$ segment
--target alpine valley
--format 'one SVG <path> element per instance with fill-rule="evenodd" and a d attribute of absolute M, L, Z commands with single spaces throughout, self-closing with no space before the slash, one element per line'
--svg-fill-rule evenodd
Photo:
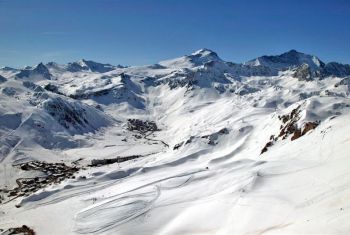
<path fill-rule="evenodd" d="M 350 228 L 350 65 L 335 62 L 325 63 L 317 57 L 292 50 L 277 56 L 263 56 L 244 63 L 225 62 L 214 52 L 208 49 L 201 49 L 192 54 L 146 66 L 128 66 L 104 64 L 86 60 L 63 64 L 52 62 L 20 69 L 7 67 L 0 68 L 0 233 L 9 235 L 16 231 L 26 234 L 121 234 L 125 235 L 226 234 L 349 234 Z"/>

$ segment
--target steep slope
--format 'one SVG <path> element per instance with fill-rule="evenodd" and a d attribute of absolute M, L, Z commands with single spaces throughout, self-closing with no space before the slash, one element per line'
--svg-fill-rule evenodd
<path fill-rule="evenodd" d="M 162 66 L 170 68 L 188 68 L 195 67 L 203 65 L 208 62 L 213 61 L 217 61 L 221 62 L 222 61 L 215 52 L 212 51 L 208 49 L 201 49 L 189 55 L 174 59 L 163 61 L 159 63 Z"/>
<path fill-rule="evenodd" d="M 119 66 L 115 66 L 108 64 L 104 64 L 95 62 L 90 60 L 86 60 L 82 59 L 82 60 L 75 62 L 70 63 L 66 66 L 66 70 L 72 72 L 84 71 L 88 71 L 102 73 L 108 72 L 113 70 L 117 68 L 123 68 L 123 66 L 117 65 Z"/>
<path fill-rule="evenodd" d="M 0 75 L 0 83 L 6 82 L 8 80 L 6 78 Z"/>
<path fill-rule="evenodd" d="M 290 68 L 299 66 L 303 64 L 307 64 L 312 70 L 316 70 L 325 66 L 325 65 L 320 59 L 315 56 L 302 53 L 295 50 L 291 50 L 287 52 L 280 55 L 274 56 L 265 56 L 259 57 L 250 61 L 246 62 L 247 65 L 258 66 L 264 66 L 272 68 L 278 70 L 284 70 Z"/>
<path fill-rule="evenodd" d="M 317 57 L 313 55 L 304 54 L 295 50 L 290 51 L 280 55 L 272 56 L 262 56 L 244 63 L 245 65 L 256 66 L 261 66 L 266 67 L 276 72 L 291 69 L 296 69 L 296 76 L 304 80 L 318 78 L 322 78 L 330 76 L 341 77 L 350 76 L 350 69 L 349 65 L 347 65 L 335 62 L 331 62 L 326 64 Z"/>
<path fill-rule="evenodd" d="M 2 95 L 0 103 L 0 130 L 1 154 L 0 161 L 4 160 L 8 155 L 10 162 L 17 159 L 37 158 L 44 159 L 36 155 L 34 149 L 41 148 L 50 150 L 55 149 L 65 149 L 80 145 L 73 140 L 71 136 L 94 132 L 102 127 L 112 125 L 115 121 L 110 117 L 99 110 L 77 101 L 48 92 L 41 87 L 29 81 L 23 81 L 11 79 L 6 82 L 1 84 Z"/>
<path fill-rule="evenodd" d="M 33 68 L 28 68 L 22 69 L 18 74 L 17 72 L 16 77 L 21 79 L 40 80 L 45 79 L 49 80 L 52 79 L 52 75 L 50 73 L 48 69 L 43 63 L 39 63 L 38 65 Z"/>

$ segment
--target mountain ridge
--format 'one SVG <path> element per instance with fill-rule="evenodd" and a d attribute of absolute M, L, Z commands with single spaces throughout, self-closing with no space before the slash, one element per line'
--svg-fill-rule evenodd
<path fill-rule="evenodd" d="M 39 234 L 52 234 L 53 229 L 59 234 L 142 234 L 146 231 L 152 234 L 204 233 L 230 234 L 263 233 L 277 227 L 279 233 L 297 234 L 301 231 L 335 234 L 341 231 L 349 231 L 347 203 L 350 193 L 347 189 L 350 184 L 349 156 L 350 80 L 348 66 L 335 63 L 324 64 L 314 57 L 294 51 L 273 57 L 263 57 L 267 65 L 255 64 L 238 64 L 224 61 L 214 51 L 202 49 L 188 55 L 146 66 L 116 66 L 83 60 L 66 64 L 48 63 L 17 70 L 0 70 L 0 191 L 1 221 L 5 229 L 14 228 L 21 224 L 27 224 Z"/>
<path fill-rule="evenodd" d="M 235 63 L 222 60 L 217 53 L 209 49 L 204 48 L 196 51 L 189 55 L 185 55 L 180 57 L 161 61 L 153 66 L 153 68 L 158 68 L 181 69 L 206 67 L 215 65 L 223 70 L 228 70 L 237 77 L 246 76 L 277 76 L 279 72 L 290 70 L 303 70 L 309 75 L 302 75 L 313 78 L 322 78 L 330 76 L 346 77 L 350 75 L 350 65 L 336 62 L 325 63 L 316 56 L 299 52 L 293 49 L 284 53 L 277 55 L 266 55 L 241 63 Z M 101 73 L 107 73 L 113 70 L 127 68 L 124 66 L 99 63 L 89 60 L 82 59 L 75 62 L 70 62 L 64 65 L 59 65 L 54 62 L 50 62 L 45 65 L 40 62 L 40 70 L 37 67 L 21 69 L 20 71 L 11 69 L 0 69 L 8 72 L 7 75 L 17 73 L 19 77 L 24 77 L 40 75 L 47 79 L 52 79 L 47 71 L 42 71 L 46 68 L 55 73 L 55 70 L 59 71 L 76 72 L 82 72 L 87 71 Z M 295 72 L 296 76 L 301 73 Z"/>

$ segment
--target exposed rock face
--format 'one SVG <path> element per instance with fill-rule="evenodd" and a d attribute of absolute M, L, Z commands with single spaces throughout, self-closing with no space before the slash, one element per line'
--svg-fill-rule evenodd
<path fill-rule="evenodd" d="M 245 65 L 258 66 L 266 67 L 276 72 L 285 70 L 290 69 L 295 69 L 297 72 L 293 75 L 301 80 L 308 81 L 315 78 L 323 78 L 331 76 L 344 77 L 350 75 L 350 65 L 335 62 L 331 62 L 326 64 L 319 59 L 315 56 L 302 53 L 295 50 L 290 51 L 280 55 L 270 56 L 265 56 L 259 57 L 250 61 L 246 62 Z"/>
<path fill-rule="evenodd" d="M 295 71 L 293 75 L 293 76 L 297 78 L 301 81 L 311 81 L 316 78 L 318 78 L 322 79 L 330 76 L 343 77 L 350 75 L 350 65 L 345 65 L 334 62 L 332 62 L 327 64 L 323 67 L 316 70 L 312 70 L 308 64 L 304 64 L 294 69 Z"/>
<path fill-rule="evenodd" d="M 39 78 L 44 79 L 51 80 L 52 76 L 49 71 L 47 67 L 42 63 L 41 63 L 36 66 L 36 67 L 32 69 L 30 68 L 22 70 L 17 74 L 16 75 L 17 78 L 32 78 L 34 79 Z"/>
<path fill-rule="evenodd" d="M 45 90 L 58 94 L 63 95 L 61 92 L 59 92 L 58 88 L 59 87 L 53 84 L 49 83 L 50 84 L 46 84 L 44 87 Z"/>
<path fill-rule="evenodd" d="M 0 75 L 0 83 L 3 83 L 7 81 L 8 80 L 4 77 Z"/>
<path fill-rule="evenodd" d="M 337 87 L 341 85 L 345 85 L 350 86 L 350 77 L 346 77 L 344 78 L 339 82 L 335 84 L 335 87 Z"/>
<path fill-rule="evenodd" d="M 310 81 L 312 80 L 312 76 L 311 71 L 309 67 L 309 65 L 305 64 L 302 65 L 298 67 L 293 75 L 294 77 L 298 78 L 299 81 Z"/>
<path fill-rule="evenodd" d="M 226 128 L 224 128 L 220 130 L 209 135 L 201 136 L 202 139 L 206 139 L 208 140 L 208 144 L 211 145 L 216 145 L 218 143 L 218 139 L 221 135 L 225 135 L 229 134 L 229 130 Z"/>
<path fill-rule="evenodd" d="M 301 133 L 301 136 L 305 135 L 306 133 L 316 128 L 319 124 L 318 122 L 309 122 L 305 123 L 305 124 Z"/>
<path fill-rule="evenodd" d="M 289 114 L 280 116 L 279 119 L 283 122 L 284 126 L 282 124 L 280 130 L 281 130 L 278 136 L 279 137 L 283 138 L 281 139 L 285 139 L 291 134 L 293 134 L 298 131 L 297 125 L 296 124 L 299 119 L 300 119 L 299 115 L 301 111 L 300 110 L 300 106 L 296 107 L 298 108 L 293 109 L 291 113 Z"/>
<path fill-rule="evenodd" d="M 109 125 L 113 120 L 102 112 L 90 106 L 84 104 L 78 101 L 68 99 L 64 99 L 60 97 L 47 98 L 42 104 L 41 104 L 44 110 L 49 114 L 62 126 L 68 130 L 71 135 L 80 134 L 89 132 L 93 132 L 102 127 Z"/>
<path fill-rule="evenodd" d="M 72 72 L 86 71 L 90 69 L 86 66 L 83 66 L 77 62 L 71 62 L 73 63 L 68 63 L 67 68 L 66 67 L 67 71 Z"/>
<path fill-rule="evenodd" d="M 72 72 L 87 71 L 103 73 L 111 71 L 117 68 L 123 68 L 123 66 L 117 65 L 119 66 L 115 66 L 108 64 L 104 64 L 88 60 L 86 60 L 82 59 L 82 60 L 75 62 L 69 63 L 66 68 L 68 72 L 69 71 Z"/>
<path fill-rule="evenodd" d="M 324 63 L 319 59 L 315 56 L 309 55 L 299 52 L 295 50 L 291 50 L 287 52 L 280 55 L 270 56 L 265 56 L 259 57 L 246 63 L 247 64 L 257 66 L 266 66 L 276 70 L 284 70 L 290 68 L 297 67 L 303 64 L 308 64 L 311 68 L 313 70 L 320 68 L 324 66 Z"/>
<path fill-rule="evenodd" d="M 25 225 L 22 225 L 24 226 L 13 228 L 11 228 L 6 231 L 3 233 L 0 234 L 9 235 L 13 235 L 17 234 L 22 235 L 34 235 L 36 234 L 34 230 Z M 1 233 L 1 229 L 0 231 Z"/>
<path fill-rule="evenodd" d="M 190 138 L 177 144 L 173 147 L 173 150 L 176 150 L 185 145 L 192 143 L 195 139 L 199 139 L 206 140 L 207 144 L 212 145 L 217 145 L 219 141 L 219 138 L 220 136 L 229 134 L 229 130 L 228 128 L 224 128 L 220 130 L 209 135 L 199 136 L 190 136 Z"/>
<path fill-rule="evenodd" d="M 70 125 L 77 127 L 84 127 L 88 124 L 88 120 L 85 119 L 85 110 L 81 108 L 75 107 L 72 105 L 66 102 L 60 98 L 54 98 L 56 99 L 51 99 L 44 103 L 44 109 L 52 116 L 63 126 L 68 129 L 69 129 Z"/>
<path fill-rule="evenodd" d="M 346 64 L 343 64 L 335 62 L 329 62 L 331 63 L 327 63 L 324 68 L 323 71 L 324 76 L 333 76 L 342 77 L 349 76 L 350 74 L 350 65 Z"/>
<path fill-rule="evenodd" d="M 300 114 L 301 110 L 299 105 L 298 107 L 292 110 L 290 114 L 283 115 L 278 117 L 282 122 L 279 135 L 276 137 L 273 135 L 271 135 L 270 140 L 266 144 L 261 151 L 261 155 L 262 154 L 267 151 L 269 147 L 270 147 L 280 138 L 283 140 L 288 138 L 292 134 L 291 141 L 293 141 L 301 137 L 310 131 L 314 129 L 319 125 L 319 121 L 313 122 L 306 122 L 300 129 L 297 124 L 297 123 L 300 119 Z"/>
<path fill-rule="evenodd" d="M 37 85 L 34 83 L 30 81 L 24 81 L 22 82 L 23 86 L 36 92 L 43 92 L 44 90 L 41 86 Z"/>
<path fill-rule="evenodd" d="M 273 144 L 273 142 L 271 141 L 267 142 L 266 144 L 261 151 L 260 155 L 261 154 L 262 154 L 266 152 L 267 152 L 268 148 L 272 146 Z"/>
<path fill-rule="evenodd" d="M 187 69 L 181 69 L 183 70 L 176 71 L 170 74 L 164 78 L 160 81 L 159 81 L 154 85 L 167 84 L 170 88 L 171 89 L 175 89 L 181 87 L 185 87 L 189 88 L 196 84 L 197 84 L 197 82 L 194 78 L 194 72 L 191 71 Z"/>
<path fill-rule="evenodd" d="M 82 60 L 85 65 L 93 72 L 97 72 L 102 73 L 111 71 L 115 69 L 115 67 L 109 64 L 105 64 L 99 63 L 93 61 L 87 60 Z"/>

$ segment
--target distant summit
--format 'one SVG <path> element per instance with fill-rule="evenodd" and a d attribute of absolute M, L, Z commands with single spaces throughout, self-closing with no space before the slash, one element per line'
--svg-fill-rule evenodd
<path fill-rule="evenodd" d="M 310 55 L 299 52 L 295 50 L 291 50 L 289 51 L 279 55 L 271 56 L 262 56 L 255 59 L 249 61 L 245 63 L 246 65 L 257 66 L 264 66 L 269 67 L 273 69 L 280 70 L 282 70 L 295 67 L 300 66 L 303 64 L 307 64 L 311 69 L 315 70 L 324 67 L 325 65 L 319 58 L 313 55 Z"/>
<path fill-rule="evenodd" d="M 211 50 L 204 48 L 199 50 L 198 50 L 193 53 L 192 54 L 183 56 L 178 58 L 162 61 L 159 64 L 166 67 L 172 68 L 177 67 L 182 68 L 195 67 L 203 65 L 206 63 L 213 61 L 218 61 L 222 62 L 221 58 L 217 55 L 217 53 Z"/>
<path fill-rule="evenodd" d="M 8 80 L 6 78 L 0 75 L 0 83 L 6 82 Z"/>
<path fill-rule="evenodd" d="M 311 80 L 315 78 L 323 78 L 332 76 L 337 77 L 343 77 L 350 76 L 350 65 L 336 62 L 325 63 L 315 55 L 311 55 L 300 52 L 294 49 L 278 55 L 264 55 L 243 63 L 235 63 L 222 60 L 216 52 L 206 48 L 202 48 L 188 55 L 162 61 L 154 65 L 144 66 L 144 68 L 155 69 L 175 69 L 180 70 L 170 76 L 175 78 L 180 74 L 186 74 L 180 77 L 189 77 L 199 79 L 199 73 L 211 74 L 211 80 L 221 79 L 225 77 L 225 73 L 229 73 L 236 79 L 240 79 L 240 77 L 259 76 L 277 76 L 280 72 L 291 71 L 297 77 L 303 80 Z M 61 65 L 54 62 L 50 62 L 45 65 L 41 63 L 34 67 L 28 66 L 22 69 L 15 69 L 8 67 L 1 68 L 2 74 L 8 77 L 15 75 L 19 78 L 31 77 L 31 79 L 50 79 L 57 74 L 68 72 L 72 73 L 79 72 L 83 72 L 104 73 L 120 69 L 126 69 L 127 67 L 119 65 L 113 65 L 106 63 L 101 63 L 90 60 L 82 59 L 81 60 Z M 195 73 L 188 73 L 187 70 L 195 70 Z"/>
<path fill-rule="evenodd" d="M 11 67 L 5 66 L 1 68 L 1 70 L 6 71 L 16 71 L 17 69 Z"/>
<path fill-rule="evenodd" d="M 52 76 L 49 71 L 47 67 L 42 63 L 39 63 L 38 65 L 34 67 L 35 68 L 30 67 L 23 69 L 17 74 L 16 75 L 17 78 L 28 78 L 37 80 L 38 79 L 46 79 L 51 80 Z"/>
<path fill-rule="evenodd" d="M 102 73 L 111 71 L 117 68 L 122 68 L 124 67 L 120 65 L 114 66 L 110 64 L 105 64 L 96 62 L 89 60 L 82 59 L 76 62 L 68 63 L 67 68 L 67 70 L 71 72 L 86 71 L 97 72 Z"/>
<path fill-rule="evenodd" d="M 262 66 L 266 67 L 275 72 L 288 70 L 292 70 L 296 71 L 295 76 L 301 79 L 311 79 L 317 77 L 321 78 L 331 76 L 344 77 L 350 75 L 350 65 L 335 62 L 325 63 L 316 56 L 306 54 L 295 50 L 291 50 L 282 54 L 273 56 L 262 56 L 244 63 L 244 65 L 255 66 Z"/>
<path fill-rule="evenodd" d="M 195 57 L 204 59 L 209 61 L 210 60 L 212 61 L 221 60 L 217 54 L 217 53 L 209 49 L 204 48 L 202 49 L 201 49 L 192 53 L 190 57 Z"/>

